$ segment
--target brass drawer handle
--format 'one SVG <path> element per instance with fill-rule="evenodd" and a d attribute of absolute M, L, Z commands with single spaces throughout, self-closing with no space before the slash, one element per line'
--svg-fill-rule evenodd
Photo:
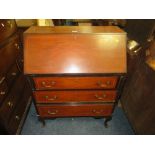
<path fill-rule="evenodd" d="M 1 26 L 4 27 L 5 27 L 4 23 L 1 23 Z"/>
<path fill-rule="evenodd" d="M 57 99 L 58 97 L 56 95 L 52 98 L 49 98 L 49 96 L 45 96 L 46 99 L 50 101 L 53 101 Z"/>
<path fill-rule="evenodd" d="M 13 107 L 13 103 L 9 101 L 7 104 L 11 109 Z"/>
<path fill-rule="evenodd" d="M 4 27 L 5 27 L 4 23 L 1 23 L 1 26 Z"/>
<path fill-rule="evenodd" d="M 5 95 L 7 93 L 5 91 L 1 91 L 0 94 L 1 95 Z"/>
<path fill-rule="evenodd" d="M 12 76 L 16 76 L 18 74 L 16 72 L 12 72 L 11 74 Z"/>
<path fill-rule="evenodd" d="M 106 81 L 104 84 L 102 81 L 98 81 L 97 84 L 98 86 L 102 87 L 106 87 L 110 85 L 111 85 L 111 81 Z"/>
<path fill-rule="evenodd" d="M 15 42 L 14 47 L 15 45 L 16 49 L 19 49 L 20 47 L 17 42 L 16 44 Z"/>
<path fill-rule="evenodd" d="M 94 110 L 91 111 L 94 113 L 99 114 L 103 112 L 103 110 L 98 111 L 94 109 Z"/>
<path fill-rule="evenodd" d="M 42 84 L 45 88 L 52 88 L 55 84 L 57 82 L 53 81 L 51 83 L 51 85 L 46 85 L 46 82 L 43 81 Z"/>
<path fill-rule="evenodd" d="M 100 100 L 102 100 L 106 98 L 108 96 L 105 94 L 101 95 L 103 96 L 98 96 L 96 93 L 95 97 Z"/>
<path fill-rule="evenodd" d="M 15 118 L 18 122 L 20 119 L 21 118 L 17 115 L 16 114 Z"/>
<path fill-rule="evenodd" d="M 5 79 L 5 77 L 2 77 L 0 80 L 0 84 L 2 84 Z"/>
<path fill-rule="evenodd" d="M 55 112 L 48 111 L 48 114 L 53 115 L 57 114 L 58 112 L 58 110 L 53 111 Z"/>

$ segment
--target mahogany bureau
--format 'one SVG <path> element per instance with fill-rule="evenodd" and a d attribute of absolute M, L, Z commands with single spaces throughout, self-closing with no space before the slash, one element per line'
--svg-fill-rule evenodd
<path fill-rule="evenodd" d="M 105 126 L 107 126 L 107 121 L 110 120 L 116 104 L 120 96 L 126 71 L 126 33 L 118 27 L 108 26 L 69 26 L 41 27 L 33 26 L 24 33 L 24 73 L 28 76 L 32 88 L 35 105 L 39 119 L 44 123 L 45 118 L 67 117 L 80 116 L 105 117 Z"/>

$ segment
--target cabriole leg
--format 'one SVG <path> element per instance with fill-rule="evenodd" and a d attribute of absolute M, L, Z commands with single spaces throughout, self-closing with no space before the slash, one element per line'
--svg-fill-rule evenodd
<path fill-rule="evenodd" d="M 108 123 L 112 118 L 112 116 L 109 116 L 105 118 L 104 124 L 105 128 L 108 128 Z"/>
<path fill-rule="evenodd" d="M 38 117 L 38 120 L 42 123 L 42 127 L 45 127 L 46 123 L 45 125 L 45 120 L 42 118 Z"/>

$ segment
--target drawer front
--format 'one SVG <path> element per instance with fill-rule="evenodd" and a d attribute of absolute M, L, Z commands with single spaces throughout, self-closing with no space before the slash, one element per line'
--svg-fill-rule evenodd
<path fill-rule="evenodd" d="M 48 77 L 44 78 L 44 77 L 33 78 L 34 80 L 36 89 L 111 89 L 115 88 L 118 80 L 118 78 L 117 76 L 114 76 L 110 77 Z"/>
<path fill-rule="evenodd" d="M 6 74 L 9 69 L 10 69 L 11 65 L 13 65 L 14 64 L 18 54 L 20 53 L 19 37 L 15 36 L 16 37 L 13 37 L 9 43 L 4 46 L 5 47 L 0 48 L 0 55 L 2 59 L 1 58 L 0 65 L 0 71 L 2 75 Z"/>
<path fill-rule="evenodd" d="M 16 62 L 11 68 L 7 74 L 6 79 L 7 82 L 10 87 L 11 85 L 15 79 L 16 79 L 19 74 L 19 71 L 17 67 Z"/>
<path fill-rule="evenodd" d="M 21 94 L 24 87 L 25 80 L 24 76 L 19 76 L 15 84 L 9 93 L 7 97 L 2 104 L 1 108 L 0 109 L 0 116 L 2 120 L 6 123 L 7 123 L 10 117 L 12 112 L 16 106 L 18 102 L 18 98 L 19 99 Z"/>
<path fill-rule="evenodd" d="M 1 19 L 0 22 L 0 35 L 1 33 L 0 38 L 0 42 L 4 41 L 4 40 L 13 34 L 17 29 L 16 25 L 15 20 L 9 19 L 11 20 L 7 19 Z"/>
<path fill-rule="evenodd" d="M 71 102 L 114 102 L 116 97 L 116 91 L 104 91 L 98 90 L 100 91 L 35 91 L 34 94 L 35 99 L 37 103 L 54 103 Z"/>
<path fill-rule="evenodd" d="M 19 103 L 15 109 L 15 111 L 13 113 L 9 122 L 8 129 L 10 134 L 16 134 L 17 131 L 19 127 L 19 124 L 23 122 L 20 121 L 23 119 L 24 115 L 24 113 L 28 105 L 28 101 L 29 103 L 30 101 L 31 92 L 28 84 L 26 84 L 24 90 L 23 95 L 22 93 L 21 101 L 20 99 Z"/>
<path fill-rule="evenodd" d="M 5 78 L 6 77 L 2 77 L 0 82 L 0 107 L 2 103 L 1 103 L 4 98 L 7 94 L 8 90 L 8 87 L 6 83 Z M 1 83 L 2 80 L 4 82 Z M 3 80 L 3 79 L 4 79 L 4 80 Z"/>
<path fill-rule="evenodd" d="M 113 104 L 87 104 L 83 105 L 77 105 L 79 106 L 73 105 L 68 105 L 52 106 L 37 106 L 38 111 L 40 116 L 43 117 L 58 117 L 79 116 L 110 116 L 112 113 L 113 108 Z"/>

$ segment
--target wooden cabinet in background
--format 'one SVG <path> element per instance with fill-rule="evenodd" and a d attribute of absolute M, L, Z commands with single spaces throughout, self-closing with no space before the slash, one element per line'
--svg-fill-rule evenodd
<path fill-rule="evenodd" d="M 16 26 L 15 20 L 11 20 L 7 19 L 8 20 L 0 20 L 0 74 L 0 134 L 19 134 L 21 130 L 24 120 L 25 120 L 28 109 L 31 102 L 31 94 L 28 82 L 23 74 L 23 53 L 19 35 L 18 30 Z"/>
<path fill-rule="evenodd" d="M 145 63 L 144 59 L 138 59 L 138 56 L 136 60 L 137 61 L 138 61 L 133 71 L 132 72 L 132 76 L 129 76 L 129 79 L 127 79 L 122 95 L 121 100 L 122 105 L 125 112 L 136 134 L 155 134 L 155 107 L 155 71 L 151 68 Z"/>
<path fill-rule="evenodd" d="M 128 33 L 128 37 L 137 41 L 141 47 L 141 49 L 139 50 L 135 50 L 135 52 L 128 52 L 127 58 L 128 60 L 128 69 L 127 78 L 123 91 L 121 98 L 121 100 L 122 106 L 136 134 L 155 134 L 155 72 L 146 62 L 146 56 L 150 55 L 154 60 L 155 51 L 154 53 L 155 46 L 152 45 L 155 45 L 154 41 L 150 42 L 154 37 L 155 20 L 147 20 L 141 19 L 143 20 L 127 20 L 127 25 L 126 30 Z"/>

